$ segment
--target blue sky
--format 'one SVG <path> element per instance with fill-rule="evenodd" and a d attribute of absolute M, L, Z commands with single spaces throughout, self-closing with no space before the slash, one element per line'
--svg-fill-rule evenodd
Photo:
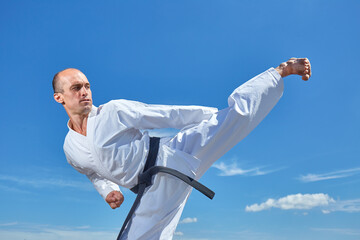
<path fill-rule="evenodd" d="M 309 82 L 303 82 L 297 77 L 285 78 L 285 93 L 276 107 L 250 135 L 218 161 L 200 181 L 217 193 L 212 202 L 194 190 L 185 208 L 174 239 L 231 239 L 267 240 L 272 239 L 336 239 L 352 240 L 360 238 L 360 129 L 359 125 L 360 83 L 358 72 L 360 49 L 359 15 L 360 5 L 358 1 L 307 0 L 303 1 L 59 1 L 8 1 L 0 0 L 0 70 L 1 76 L 0 99 L 1 105 L 0 144 L 0 239 L 13 240 L 36 240 L 115 239 L 135 195 L 124 189 L 125 201 L 121 208 L 115 211 L 109 208 L 87 179 L 68 166 L 62 150 L 63 141 L 67 132 L 65 111 L 52 98 L 51 80 L 55 73 L 67 67 L 80 68 L 91 82 L 95 105 L 121 98 L 159 104 L 203 105 L 221 108 L 226 107 L 228 95 L 240 84 L 270 67 L 274 67 L 291 57 L 308 57 L 312 64 L 313 76 Z"/>

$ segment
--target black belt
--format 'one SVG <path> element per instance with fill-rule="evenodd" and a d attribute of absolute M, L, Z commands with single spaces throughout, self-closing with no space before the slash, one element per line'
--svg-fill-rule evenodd
<path fill-rule="evenodd" d="M 174 176 L 178 178 L 196 189 L 211 199 L 214 197 L 215 193 L 197 181 L 190 177 L 176 170 L 170 168 L 159 166 L 155 166 L 156 160 L 158 153 L 159 148 L 160 138 L 156 137 L 151 137 L 150 140 L 149 150 L 145 166 L 142 173 L 138 176 L 138 184 L 130 190 L 138 194 L 124 222 L 120 232 L 116 240 L 120 240 L 122 234 L 126 226 L 131 218 L 137 207 L 144 193 L 146 187 L 152 185 L 152 176 L 160 172 L 166 173 Z"/>

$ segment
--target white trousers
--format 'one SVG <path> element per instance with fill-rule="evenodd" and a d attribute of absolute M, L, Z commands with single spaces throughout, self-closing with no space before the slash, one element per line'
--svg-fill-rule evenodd
<path fill-rule="evenodd" d="M 253 78 L 236 89 L 228 98 L 228 107 L 213 114 L 211 118 L 193 126 L 189 126 L 181 130 L 174 138 L 162 140 L 157 161 L 157 165 L 174 168 L 194 178 L 199 179 L 211 165 L 246 136 L 259 124 L 275 105 L 283 94 L 283 80 L 276 70 L 272 68 Z M 127 227 L 121 239 L 140 240 L 168 240 L 172 238 L 186 202 L 193 188 L 172 176 L 160 173 L 154 177 L 154 184 L 146 190 L 137 209 Z"/>

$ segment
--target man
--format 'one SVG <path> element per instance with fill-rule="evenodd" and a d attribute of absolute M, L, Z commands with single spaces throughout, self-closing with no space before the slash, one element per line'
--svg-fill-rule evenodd
<path fill-rule="evenodd" d="M 275 68 L 271 68 L 235 89 L 228 99 L 229 107 L 220 111 L 214 108 L 194 106 L 179 106 L 149 105 L 139 102 L 124 100 L 111 101 L 97 108 L 92 105 L 92 93 L 90 89 L 90 84 L 85 75 L 77 69 L 66 69 L 56 74 L 53 80 L 54 98 L 57 102 L 62 104 L 69 116 L 68 126 L 69 130 L 64 143 L 64 151 L 68 162 L 76 169 L 87 176 L 104 199 L 113 209 L 118 208 L 122 203 L 124 198 L 119 189 L 118 185 L 131 189 L 138 184 L 138 176 L 143 170 L 149 150 L 149 137 L 147 132 L 141 132 L 142 129 L 164 128 L 176 128 L 181 129 L 175 137 L 161 139 L 156 165 L 175 169 L 195 179 L 199 179 L 212 164 L 241 140 L 250 133 L 269 112 L 281 97 L 283 92 L 283 78 L 289 75 L 296 74 L 302 76 L 302 80 L 308 80 L 311 75 L 311 69 L 310 62 L 305 58 L 293 58 Z M 176 228 L 186 201 L 192 189 L 189 185 L 167 174 L 157 174 L 153 179 L 153 184 L 147 188 L 140 203 L 120 239 L 171 239 Z"/>

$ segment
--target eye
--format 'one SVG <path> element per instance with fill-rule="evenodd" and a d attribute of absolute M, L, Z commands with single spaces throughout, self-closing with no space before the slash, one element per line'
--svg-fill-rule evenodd
<path fill-rule="evenodd" d="M 76 91 L 79 91 L 81 88 L 81 86 L 74 86 L 72 89 Z"/>

